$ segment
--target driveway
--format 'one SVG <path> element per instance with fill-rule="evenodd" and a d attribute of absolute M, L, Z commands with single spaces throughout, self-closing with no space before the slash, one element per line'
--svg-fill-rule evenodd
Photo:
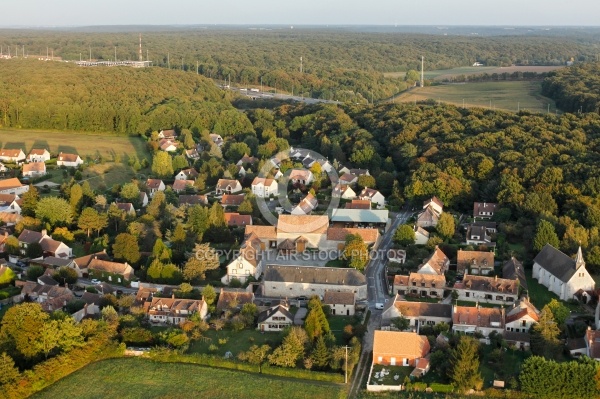
<path fill-rule="evenodd" d="M 302 307 L 298 309 L 294 317 L 294 325 L 302 325 L 303 323 L 303 321 L 307 313 L 307 308 L 303 307 Z"/>

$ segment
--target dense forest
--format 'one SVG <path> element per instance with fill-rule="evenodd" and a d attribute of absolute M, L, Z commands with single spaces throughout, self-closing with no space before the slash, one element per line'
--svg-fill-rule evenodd
<path fill-rule="evenodd" d="M 421 56 L 425 56 L 425 70 L 470 66 L 477 60 L 489 66 L 526 65 L 562 65 L 573 57 L 578 61 L 594 60 L 599 49 L 598 42 L 588 35 L 563 37 L 545 36 L 543 32 L 526 36 L 498 36 L 486 37 L 384 32 L 358 32 L 340 29 L 291 29 L 282 27 L 270 29 L 185 29 L 143 32 L 143 55 L 153 61 L 153 65 L 195 72 L 197 67 L 200 74 L 213 79 L 224 80 L 230 78 L 233 83 L 243 85 L 265 86 L 318 98 L 345 98 L 354 102 L 363 102 L 367 99 L 382 99 L 404 89 L 408 85 L 401 80 L 384 78 L 383 73 L 420 69 Z M 132 32 L 38 31 L 0 30 L 0 43 L 6 52 L 10 47 L 13 55 L 24 48 L 26 54 L 45 56 L 48 50 L 66 60 L 93 59 L 115 59 L 115 52 L 118 59 L 138 59 L 138 34 Z M 300 73 L 300 56 L 304 63 Z"/>
<path fill-rule="evenodd" d="M 240 115 L 225 98 L 225 94 L 209 80 L 194 74 L 155 68 L 136 69 L 132 68 L 83 68 L 69 63 L 45 62 L 34 60 L 9 59 L 0 61 L 0 126 L 34 129 L 51 129 L 108 132 L 123 134 L 133 134 L 177 126 L 193 127 L 199 130 L 209 129 L 218 132 L 225 132 L 236 126 Z"/>
<path fill-rule="evenodd" d="M 544 81 L 542 85 L 543 94 L 554 99 L 558 107 L 567 112 L 593 112 L 600 113 L 600 63 L 583 63 L 570 68 L 561 69 L 551 73 Z"/>

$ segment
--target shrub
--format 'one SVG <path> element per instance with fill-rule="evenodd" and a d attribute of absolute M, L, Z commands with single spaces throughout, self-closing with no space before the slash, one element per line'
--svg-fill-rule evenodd
<path fill-rule="evenodd" d="M 432 383 L 431 383 L 429 387 L 431 388 L 433 392 L 445 393 L 449 393 L 453 392 L 454 387 L 450 384 Z"/>

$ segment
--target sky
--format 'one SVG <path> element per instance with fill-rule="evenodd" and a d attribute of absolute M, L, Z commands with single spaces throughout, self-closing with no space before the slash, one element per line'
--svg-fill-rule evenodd
<path fill-rule="evenodd" d="M 599 26 L 600 4 L 598 0 L 504 0 L 498 1 L 480 0 L 316 0 L 139 0 L 1 0 L 0 26 L 80 26 L 103 25 L 171 25 L 236 24 L 264 25 L 268 24 L 297 25 L 524 25 L 544 25 Z"/>

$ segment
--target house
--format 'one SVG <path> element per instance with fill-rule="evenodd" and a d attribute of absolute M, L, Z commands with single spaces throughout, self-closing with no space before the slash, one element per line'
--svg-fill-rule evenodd
<path fill-rule="evenodd" d="M 371 202 L 367 200 L 358 200 L 354 199 L 347 203 L 345 208 L 348 209 L 371 209 Z"/>
<path fill-rule="evenodd" d="M 477 332 L 481 333 L 484 337 L 488 337 L 491 332 L 495 331 L 499 334 L 504 334 L 504 309 L 496 308 L 485 308 L 478 305 L 474 307 L 453 306 L 453 320 L 452 331 L 456 333 L 473 334 Z"/>
<path fill-rule="evenodd" d="M 10 178 L 1 180 L 0 181 L 0 194 L 13 194 L 20 195 L 28 191 L 29 191 L 29 185 L 25 185 L 20 182 L 18 178 Z"/>
<path fill-rule="evenodd" d="M 430 350 L 430 345 L 427 337 L 419 335 L 413 332 L 385 331 L 375 330 L 373 341 L 373 364 L 388 366 L 416 366 L 419 359 L 426 357 Z"/>
<path fill-rule="evenodd" d="M 158 138 L 163 139 L 176 139 L 177 137 L 177 135 L 175 129 L 162 129 L 158 134 Z"/>
<path fill-rule="evenodd" d="M 487 228 L 482 225 L 478 225 L 472 224 L 467 227 L 466 238 L 466 245 L 485 245 L 490 246 L 494 245 L 491 240 L 491 236 L 490 236 Z"/>
<path fill-rule="evenodd" d="M 310 170 L 302 169 L 292 169 L 290 172 L 289 179 L 293 184 L 308 185 L 314 180 L 314 176 Z"/>
<path fill-rule="evenodd" d="M 158 288 L 154 287 L 146 287 L 140 286 L 137 291 L 136 294 L 135 302 L 134 302 L 136 306 L 142 306 L 146 302 L 151 302 L 153 296 L 158 292 L 159 292 Z"/>
<path fill-rule="evenodd" d="M 248 156 L 248 154 L 244 154 L 244 155 L 236 164 L 236 166 L 253 165 L 259 161 L 259 159 L 255 157 Z"/>
<path fill-rule="evenodd" d="M 59 284 L 52 276 L 46 273 L 45 272 L 42 276 L 38 277 L 37 282 L 38 284 L 43 285 L 54 286 L 58 286 Z M 47 271 L 52 271 L 49 269 L 47 269 Z"/>
<path fill-rule="evenodd" d="M 57 158 L 57 165 L 59 166 L 72 167 L 77 167 L 82 164 L 83 164 L 83 160 L 77 154 L 73 154 L 60 152 Z"/>
<path fill-rule="evenodd" d="M 497 231 L 497 223 L 492 221 L 486 220 L 477 220 L 472 223 L 471 222 L 471 226 L 480 226 L 485 227 L 486 230 L 488 235 L 495 234 Z"/>
<path fill-rule="evenodd" d="M 239 255 L 230 262 L 226 267 L 226 273 L 220 281 L 224 284 L 229 284 L 234 278 L 243 284 L 251 277 L 257 280 L 262 275 L 264 262 L 262 258 L 261 249 L 261 241 L 255 236 L 251 236 L 243 242 L 242 246 L 239 251 Z"/>
<path fill-rule="evenodd" d="M 423 205 L 423 209 L 431 208 L 431 209 L 440 216 L 443 212 L 443 202 L 440 200 L 435 196 L 433 196 L 433 197 L 424 201 Z"/>
<path fill-rule="evenodd" d="M 600 361 L 600 331 L 596 330 L 592 330 L 589 325 L 585 335 L 586 355 L 592 359 L 597 360 L 595 361 Z"/>
<path fill-rule="evenodd" d="M 65 258 L 69 258 L 73 256 L 72 249 L 62 242 L 53 239 L 49 237 L 45 237 L 39 242 L 42 248 L 44 257 L 52 256 L 57 257 Z"/>
<path fill-rule="evenodd" d="M 43 162 L 33 162 L 31 163 L 23 164 L 22 169 L 22 173 L 23 177 L 28 177 L 33 178 L 45 175 L 46 173 L 46 164 Z"/>
<path fill-rule="evenodd" d="M 230 308 L 234 308 L 241 309 L 245 303 L 253 303 L 255 298 L 253 293 L 241 290 L 234 290 L 230 289 L 226 291 L 221 287 L 216 307 L 217 311 L 222 312 Z"/>
<path fill-rule="evenodd" d="M 260 249 L 264 251 L 264 250 L 269 249 L 277 249 L 277 230 L 275 226 L 265 226 L 255 225 L 249 226 L 248 224 L 245 228 L 245 238 L 247 239 L 251 237 L 257 239 L 260 243 Z"/>
<path fill-rule="evenodd" d="M 0 194 L 0 212 L 17 214 L 21 214 L 21 208 L 19 204 L 19 196 L 15 194 Z"/>
<path fill-rule="evenodd" d="M 238 206 L 244 201 L 245 197 L 243 194 L 234 195 L 228 194 L 224 194 L 221 199 L 221 204 L 224 208 L 229 206 L 233 207 L 237 207 Z"/>
<path fill-rule="evenodd" d="M 200 153 L 198 149 L 196 148 L 191 148 L 193 149 L 189 149 L 185 150 L 185 154 L 187 158 L 194 160 L 199 159 L 200 157 Z"/>
<path fill-rule="evenodd" d="M 225 223 L 230 227 L 237 227 L 249 225 L 252 225 L 252 219 L 251 215 L 242 215 L 238 213 L 225 213 L 224 215 Z"/>
<path fill-rule="evenodd" d="M 176 152 L 180 144 L 179 142 L 174 140 L 168 139 L 160 139 L 158 143 L 159 147 L 162 151 L 169 152 Z"/>
<path fill-rule="evenodd" d="M 354 293 L 350 292 L 325 291 L 322 303 L 330 307 L 332 315 L 336 315 L 351 316 L 355 314 L 355 297 Z"/>
<path fill-rule="evenodd" d="M 88 292 L 84 292 L 79 300 L 85 303 L 84 307 L 80 310 L 72 315 L 76 322 L 79 322 L 87 316 L 92 316 L 100 313 L 100 308 L 102 301 L 102 297 L 100 294 L 96 294 Z"/>
<path fill-rule="evenodd" d="M 146 182 L 146 185 L 149 191 L 149 195 L 151 199 L 157 191 L 164 191 L 166 187 L 163 181 L 159 179 L 153 179 L 149 178 Z"/>
<path fill-rule="evenodd" d="M 356 176 L 358 176 L 365 175 L 370 176 L 368 169 L 364 169 L 354 168 L 354 169 L 346 167 L 342 167 L 339 171 L 339 174 L 350 173 Z"/>
<path fill-rule="evenodd" d="M 190 206 L 197 205 L 208 205 L 208 198 L 204 195 L 179 195 L 179 205 L 186 205 Z"/>
<path fill-rule="evenodd" d="M 73 268 L 73 264 L 74 260 L 73 259 L 69 259 L 51 256 L 49 256 L 39 261 L 35 261 L 35 263 L 40 265 L 46 268 L 46 271 L 51 270 L 58 269 L 62 267 L 66 267 Z"/>
<path fill-rule="evenodd" d="M 506 279 L 513 280 L 518 280 L 520 289 L 527 290 L 527 281 L 522 263 L 512 256 L 503 266 L 502 276 Z"/>
<path fill-rule="evenodd" d="M 462 281 L 457 281 L 453 288 L 458 294 L 458 300 L 465 301 L 473 301 L 497 304 L 509 304 L 517 301 L 519 290 L 518 280 L 510 280 L 496 277 L 489 277 L 478 275 L 472 275 L 466 274 Z"/>
<path fill-rule="evenodd" d="M 252 193 L 258 197 L 263 198 L 267 198 L 271 196 L 278 196 L 279 194 L 277 181 L 274 179 L 270 179 L 258 177 L 255 177 L 252 183 L 251 182 L 251 187 Z"/>
<path fill-rule="evenodd" d="M 480 218 L 484 219 L 488 219 L 492 218 L 497 208 L 497 203 L 481 202 L 475 202 L 474 204 L 473 215 L 474 219 Z"/>
<path fill-rule="evenodd" d="M 139 195 L 139 198 L 138 198 L 142 208 L 147 206 L 149 201 L 147 193 L 142 191 Z"/>
<path fill-rule="evenodd" d="M 307 215 L 311 213 L 317 206 L 318 202 L 317 198 L 310 193 L 308 193 L 300 202 L 297 206 L 292 209 L 291 214 L 294 215 Z"/>
<path fill-rule="evenodd" d="M 397 263 L 404 264 L 406 260 L 406 251 L 401 249 L 389 249 L 386 253 L 389 262 L 393 262 Z"/>
<path fill-rule="evenodd" d="M 74 269 L 77 273 L 78 277 L 82 277 L 87 276 L 88 272 L 88 266 L 93 259 L 110 260 L 110 258 L 104 250 L 99 252 L 90 254 L 80 257 L 73 259 L 73 262 L 68 266 Z"/>
<path fill-rule="evenodd" d="M 529 334 L 530 328 L 539 321 L 539 311 L 526 297 L 513 304 L 513 308 L 507 309 L 505 317 L 505 339 L 509 338 L 512 344 L 523 349 L 530 346 Z"/>
<path fill-rule="evenodd" d="M 333 210 L 331 214 L 331 222 L 333 227 L 349 227 L 364 228 L 369 227 L 383 230 L 387 229 L 389 214 L 388 210 L 383 210 L 347 209 L 339 208 Z"/>
<path fill-rule="evenodd" d="M 216 195 L 230 194 L 234 194 L 242 191 L 242 186 L 238 180 L 219 179 L 216 186 Z"/>
<path fill-rule="evenodd" d="M 198 173 L 194 168 L 187 168 L 189 169 L 184 169 L 175 175 L 175 180 L 193 180 L 197 178 L 199 174 Z"/>
<path fill-rule="evenodd" d="M 178 325 L 186 320 L 191 316 L 197 313 L 203 321 L 208 313 L 207 303 L 203 300 L 185 299 L 178 299 L 173 296 L 170 298 L 165 298 L 153 297 L 151 301 L 144 304 L 144 308 L 151 322 Z"/>
<path fill-rule="evenodd" d="M 293 242 L 297 252 L 302 252 L 310 248 L 322 248 L 326 246 L 327 236 L 327 231 L 329 222 L 327 215 L 280 215 L 278 219 L 276 231 L 277 237 L 278 248 L 285 243 Z"/>
<path fill-rule="evenodd" d="M 333 171 L 333 167 L 331 163 L 326 159 L 322 158 L 320 158 L 315 161 L 321 166 L 321 170 L 326 173 L 330 173 Z"/>
<path fill-rule="evenodd" d="M 135 216 L 136 214 L 136 212 L 133 204 L 131 203 L 115 203 L 116 207 L 128 215 Z"/>
<path fill-rule="evenodd" d="M 28 246 L 34 243 L 40 243 L 44 239 L 50 239 L 50 236 L 47 235 L 47 231 L 44 229 L 40 232 L 33 231 L 28 229 L 23 229 L 18 238 L 19 244 L 20 249 L 22 254 L 25 254 Z"/>
<path fill-rule="evenodd" d="M 173 182 L 172 189 L 177 193 L 181 193 L 179 192 L 185 191 L 189 188 L 193 189 L 194 187 L 194 181 L 192 180 L 176 180 Z"/>
<path fill-rule="evenodd" d="M 115 262 L 94 258 L 88 263 L 87 268 L 88 274 L 100 277 L 106 277 L 109 281 L 113 281 L 113 278 L 120 283 L 122 278 L 128 281 L 134 277 L 134 270 L 127 262 L 123 263 Z"/>
<path fill-rule="evenodd" d="M 5 173 L 9 170 L 8 169 L 4 163 L 0 162 L 0 173 Z"/>
<path fill-rule="evenodd" d="M 16 286 L 22 286 L 20 297 L 21 301 L 28 299 L 35 302 L 39 303 L 44 311 L 49 312 L 62 309 L 69 302 L 74 298 L 72 291 L 67 288 L 54 285 L 43 285 L 36 282 L 28 281 L 23 282 L 18 281 L 14 282 Z"/>
<path fill-rule="evenodd" d="M 433 253 L 427 258 L 424 261 L 418 268 L 418 273 L 423 274 L 432 274 L 443 275 L 448 270 L 450 262 L 449 258 L 445 254 L 445 253 L 436 246 Z"/>
<path fill-rule="evenodd" d="M 401 275 L 395 275 L 393 286 L 394 293 L 419 297 L 424 297 L 443 298 L 444 290 L 446 286 L 446 280 L 444 275 L 430 274 L 424 274 L 411 272 L 409 276 Z"/>
<path fill-rule="evenodd" d="M 466 251 L 459 249 L 457 253 L 457 274 L 464 274 L 466 271 L 468 274 L 481 275 L 486 275 L 492 273 L 494 270 L 494 252 L 470 251 Z"/>
<path fill-rule="evenodd" d="M 367 200 L 374 204 L 379 208 L 383 208 L 385 204 L 385 197 L 377 190 L 371 188 L 365 187 L 358 196 L 358 199 L 363 200 Z"/>
<path fill-rule="evenodd" d="M 271 264 L 266 266 L 263 280 L 263 295 L 270 297 L 285 297 L 308 296 L 316 295 L 323 296 L 328 291 L 351 292 L 355 294 L 357 300 L 363 300 L 367 298 L 367 288 L 366 277 L 361 273 L 354 269 L 324 267 L 276 265 Z"/>
<path fill-rule="evenodd" d="M 49 151 L 45 149 L 32 149 L 28 155 L 26 159 L 27 162 L 44 162 L 49 161 L 51 157 Z"/>
<path fill-rule="evenodd" d="M 259 313 L 258 318 L 258 329 L 262 332 L 277 331 L 281 331 L 293 325 L 294 316 L 289 312 L 289 308 L 281 304 L 272 307 Z"/>
<path fill-rule="evenodd" d="M 339 184 L 343 186 L 345 185 L 347 186 L 354 185 L 358 182 L 358 177 L 350 173 L 345 173 L 339 177 L 337 185 L 338 184 Z"/>
<path fill-rule="evenodd" d="M 428 241 L 430 236 L 428 231 L 419 226 L 414 225 L 415 237 L 415 244 L 418 245 L 426 245 Z"/>
<path fill-rule="evenodd" d="M 5 232 L 7 227 L 8 228 L 9 228 L 14 226 L 22 220 L 23 218 L 20 214 L 4 212 L 0 212 L 0 222 L 2 222 L 2 230 L 3 228 Z"/>
<path fill-rule="evenodd" d="M 9 162 L 14 162 L 16 163 L 25 160 L 26 157 L 24 153 L 21 149 L 4 149 L 0 150 L 0 161 Z"/>
<path fill-rule="evenodd" d="M 224 143 L 224 141 L 221 135 L 217 134 L 209 134 L 209 136 L 212 142 L 219 147 L 221 147 Z"/>
<path fill-rule="evenodd" d="M 558 295 L 561 300 L 566 301 L 574 298 L 575 294 L 579 290 L 587 291 L 595 289 L 595 282 L 586 269 L 581 247 L 580 246 L 574 260 L 549 244 L 546 244 L 534 260 L 532 276 L 541 284 L 548 288 L 548 290 Z"/>
<path fill-rule="evenodd" d="M 335 197 L 348 200 L 352 199 L 356 197 L 356 193 L 355 192 L 349 185 L 345 185 L 341 183 L 337 183 L 334 187 L 332 191 L 332 196 Z"/>
<path fill-rule="evenodd" d="M 438 225 L 440 215 L 431 207 L 427 207 L 419 214 L 416 221 L 416 225 L 419 227 L 434 227 Z"/>
<path fill-rule="evenodd" d="M 247 173 L 246 169 L 243 166 L 239 165 L 241 166 L 236 166 L 237 172 L 237 176 L 241 177 L 245 177 Z"/>
<path fill-rule="evenodd" d="M 381 320 L 381 325 L 382 329 L 394 329 L 391 320 L 401 316 L 409 320 L 409 327 L 418 334 L 421 326 L 427 326 L 431 327 L 438 324 L 443 323 L 451 324 L 452 318 L 452 305 L 448 304 L 423 302 L 415 302 L 402 300 L 400 295 L 396 294 L 396 296 L 388 301 L 382 313 Z"/>

